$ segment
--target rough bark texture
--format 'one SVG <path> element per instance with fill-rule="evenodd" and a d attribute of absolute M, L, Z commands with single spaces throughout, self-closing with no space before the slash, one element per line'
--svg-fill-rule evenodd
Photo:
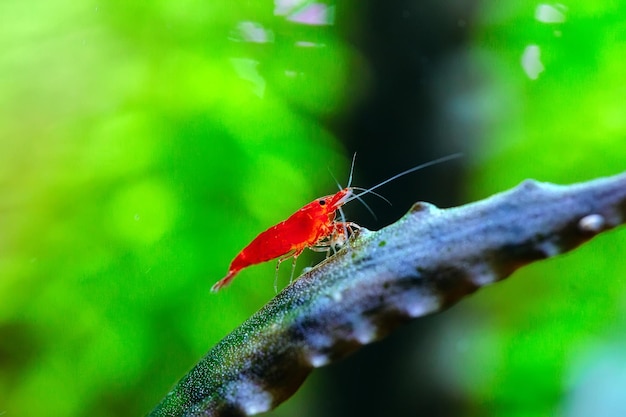
<path fill-rule="evenodd" d="M 377 232 L 363 230 L 339 253 L 309 271 L 280 293 L 263 308 L 221 341 L 185 376 L 152 412 L 151 416 L 237 416 L 252 415 L 270 410 L 292 395 L 313 368 L 328 364 L 387 334 L 402 322 L 444 309 L 482 286 L 504 279 L 520 266 L 570 250 L 601 232 L 623 223 L 626 217 L 626 173 L 616 176 L 568 186 L 560 186 L 528 180 L 511 190 L 472 204 L 443 210 L 426 203 L 416 203 L 407 214 L 395 223 Z"/>

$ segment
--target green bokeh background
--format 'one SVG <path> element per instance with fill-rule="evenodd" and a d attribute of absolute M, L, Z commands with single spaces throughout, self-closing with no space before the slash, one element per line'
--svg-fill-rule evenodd
<path fill-rule="evenodd" d="M 308 1 L 278 13 L 279 2 L 165 1 L 131 3 L 3 0 L 0 9 L 0 416 L 126 416 L 145 414 L 210 347 L 272 297 L 273 263 L 245 270 L 230 288 L 216 296 L 209 294 L 210 285 L 223 276 L 232 257 L 259 232 L 317 196 L 332 193 L 336 186 L 328 169 L 341 181 L 346 178 L 352 151 L 374 146 L 400 156 L 415 146 L 411 141 L 390 151 L 388 138 L 344 138 L 336 127 L 366 97 L 375 76 L 358 45 L 386 35 L 367 32 L 365 5 L 348 3 L 321 6 L 323 25 L 297 24 L 295 16 L 320 6 Z M 566 184 L 626 170 L 626 3 L 582 1 L 550 5 L 564 21 L 547 23 L 536 16 L 539 3 L 527 1 L 474 3 L 468 19 L 453 20 L 467 35 L 433 80 L 439 99 L 438 134 L 414 138 L 423 148 L 465 152 L 460 201 L 471 201 L 507 189 L 528 177 Z M 573 253 L 526 268 L 507 281 L 480 292 L 446 313 L 427 319 L 429 331 L 417 339 L 410 327 L 382 344 L 405 346 L 395 358 L 379 357 L 379 363 L 401 362 L 398 372 L 383 382 L 405 398 L 377 397 L 377 404 L 398 403 L 413 415 L 418 412 L 401 402 L 425 385 L 440 385 L 437 399 L 455 399 L 455 415 L 542 416 L 624 415 L 626 384 L 626 233 L 617 229 Z M 340 405 L 331 391 L 333 368 L 317 371 L 298 394 L 270 415 L 346 415 L 355 404 Z M 520 61 L 528 45 L 538 46 L 544 71 L 531 80 Z M 299 259 L 299 268 L 316 263 L 315 255 Z M 405 1 L 397 16 L 416 12 Z M 443 2 L 432 9 L 454 9 L 455 2 Z M 408 168 L 388 160 L 392 173 Z M 378 179 L 377 166 L 369 164 L 370 177 Z M 284 285 L 290 271 L 282 270 L 281 281 Z M 411 48 L 412 42 L 389 47 Z"/>

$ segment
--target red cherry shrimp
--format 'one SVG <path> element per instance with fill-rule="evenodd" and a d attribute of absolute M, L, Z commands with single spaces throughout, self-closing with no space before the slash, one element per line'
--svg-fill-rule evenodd
<path fill-rule="evenodd" d="M 216 292 L 230 283 L 241 270 L 247 267 L 278 258 L 277 270 L 282 262 L 291 258 L 293 263 L 292 274 L 298 256 L 307 248 L 317 251 L 335 251 L 336 247 L 348 241 L 349 232 L 360 227 L 355 223 L 346 221 L 341 206 L 368 193 L 380 196 L 374 190 L 401 177 L 421 169 L 459 157 L 459 153 L 444 157 L 413 167 L 391 177 L 367 189 L 351 186 L 355 157 L 355 153 L 353 159 L 347 186 L 336 193 L 318 198 L 302 207 L 288 218 L 262 232 L 240 251 L 230 264 L 227 275 L 212 286 L 211 291 Z M 341 221 L 334 220 L 339 210 Z"/>

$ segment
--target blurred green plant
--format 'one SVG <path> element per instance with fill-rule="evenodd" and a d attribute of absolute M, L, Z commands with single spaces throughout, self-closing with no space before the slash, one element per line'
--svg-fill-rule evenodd
<path fill-rule="evenodd" d="M 324 190 L 335 188 L 327 168 L 341 176 L 348 166 L 331 134 L 314 122 L 315 112 L 331 111 L 343 101 L 338 80 L 327 85 L 330 72 L 339 78 L 347 69 L 339 62 L 344 53 L 326 25 L 328 54 L 308 55 L 311 67 L 294 69 L 299 72 L 280 93 L 268 88 L 263 91 L 240 74 L 239 60 L 265 56 L 262 66 L 271 60 L 274 72 L 289 70 L 302 51 L 243 40 L 242 20 L 257 19 L 260 25 L 285 20 L 272 14 L 269 1 L 242 7 L 229 2 L 142 3 L 37 1 L 26 4 L 11 0 L 0 4 L 0 149 L 0 230 L 0 415 L 142 415 L 154 406 L 170 384 L 216 340 L 259 307 L 272 293 L 272 283 L 254 281 L 256 275 L 274 267 L 268 264 L 246 274 L 237 290 L 212 298 L 209 286 L 224 275 L 231 258 L 257 231 L 277 221 Z M 295 112 L 290 100 L 312 96 L 306 112 Z M 293 24 L 275 37 L 296 36 L 303 26 Z M 325 69 L 324 78 L 310 76 L 319 68 Z"/>

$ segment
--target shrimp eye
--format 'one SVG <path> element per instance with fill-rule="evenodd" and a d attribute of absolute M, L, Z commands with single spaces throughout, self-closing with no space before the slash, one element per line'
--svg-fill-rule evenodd
<path fill-rule="evenodd" d="M 319 200 L 319 202 L 320 206 L 324 206 L 326 203 L 327 202 L 323 199 L 321 200 Z"/>

